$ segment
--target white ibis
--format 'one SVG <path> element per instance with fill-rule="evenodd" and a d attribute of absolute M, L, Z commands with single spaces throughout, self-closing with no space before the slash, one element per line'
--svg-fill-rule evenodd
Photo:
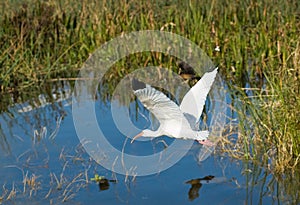
<path fill-rule="evenodd" d="M 214 144 L 208 140 L 209 130 L 199 131 L 199 120 L 202 113 L 206 98 L 217 74 L 218 67 L 212 71 L 205 73 L 201 79 L 187 92 L 179 106 L 167 97 L 166 95 L 147 84 L 145 84 L 135 79 L 132 80 L 132 85 L 134 92 L 138 99 L 156 118 L 159 121 L 160 125 L 157 130 L 145 129 L 134 137 L 131 142 L 140 137 L 158 137 L 164 135 L 175 138 L 197 140 L 199 143 L 210 146 Z"/>

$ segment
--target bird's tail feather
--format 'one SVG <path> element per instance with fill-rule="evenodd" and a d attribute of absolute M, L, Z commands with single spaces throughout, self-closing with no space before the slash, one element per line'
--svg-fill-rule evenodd
<path fill-rule="evenodd" d="M 197 139 L 195 140 L 203 141 L 201 140 L 206 140 L 207 139 L 209 135 L 209 131 L 207 130 L 203 131 L 200 131 L 198 132 L 196 137 Z"/>

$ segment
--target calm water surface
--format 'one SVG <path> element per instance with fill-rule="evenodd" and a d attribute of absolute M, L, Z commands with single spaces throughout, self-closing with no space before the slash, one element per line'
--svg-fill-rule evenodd
<path fill-rule="evenodd" d="M 267 171 L 248 162 L 241 162 L 219 154 L 214 154 L 204 161 L 198 162 L 197 158 L 201 145 L 195 142 L 192 148 L 181 160 L 169 169 L 154 175 L 139 177 L 128 177 L 114 173 L 97 164 L 86 152 L 80 144 L 75 131 L 72 115 L 71 94 L 69 90 L 60 97 L 55 96 L 55 102 L 49 103 L 41 94 L 34 106 L 26 103 L 11 107 L 8 112 L 2 113 L 0 117 L 1 128 L 0 170 L 1 204 L 54 204 L 89 204 L 282 204 L 289 203 L 288 199 L 282 198 L 276 181 Z M 104 133 L 110 136 L 110 143 L 121 151 L 126 138 L 118 131 L 113 122 L 110 107 L 110 102 L 103 103 L 100 99 L 96 101 L 96 111 L 102 114 L 97 115 L 97 119 Z M 147 154 L 162 150 L 164 146 L 159 141 L 164 140 L 168 143 L 173 140 L 165 137 L 145 142 L 143 149 L 127 149 L 126 152 L 133 154 L 140 152 Z M 149 126 L 149 121 L 141 116 L 148 116 L 148 111 L 140 108 L 138 113 L 131 112 L 132 121 L 141 128 Z M 92 180 L 96 174 L 105 177 L 109 181 L 101 186 Z M 130 106 L 134 108 L 137 104 L 133 101 Z"/>

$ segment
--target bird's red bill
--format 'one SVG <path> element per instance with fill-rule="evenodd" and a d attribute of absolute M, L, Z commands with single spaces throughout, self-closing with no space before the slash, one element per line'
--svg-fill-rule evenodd
<path fill-rule="evenodd" d="M 140 137 L 142 137 L 144 133 L 142 132 L 140 132 L 140 133 L 136 135 L 136 136 L 132 138 L 131 143 L 133 143 L 133 141 Z"/>

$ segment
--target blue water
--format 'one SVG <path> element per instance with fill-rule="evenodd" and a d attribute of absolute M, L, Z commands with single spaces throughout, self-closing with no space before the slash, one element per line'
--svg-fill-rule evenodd
<path fill-rule="evenodd" d="M 153 175 L 136 177 L 120 175 L 104 168 L 93 160 L 86 152 L 80 143 L 75 130 L 72 115 L 72 107 L 69 97 L 58 103 L 54 103 L 22 113 L 18 112 L 21 105 L 11 107 L 9 112 L 1 114 L 0 119 L 1 126 L 0 175 L 0 187 L 4 187 L 0 193 L 4 204 L 39 204 L 43 203 L 52 204 L 107 204 L 279 204 L 283 202 L 278 198 L 276 183 L 267 171 L 248 162 L 237 161 L 217 152 L 202 162 L 198 162 L 198 156 L 201 145 L 195 142 L 186 155 L 177 163 L 169 169 Z M 110 102 L 105 103 L 98 101 L 96 105 L 97 119 L 103 132 L 110 136 L 109 141 L 115 148 L 122 150 L 126 138 L 113 123 L 110 110 Z M 169 145 L 173 140 L 163 136 L 161 138 L 126 146 L 124 151 L 131 154 L 142 155 L 160 151 L 165 148 L 162 143 L 157 143 L 158 140 L 163 140 Z M 149 116 L 147 110 L 140 109 L 136 119 L 134 112 L 131 116 L 134 123 L 141 128 L 149 125 L 149 121 L 139 115 Z M 91 180 L 96 173 L 110 180 L 116 180 L 116 182 L 109 182 L 109 188 L 105 190 L 100 190 L 98 184 Z M 213 180 L 202 180 L 199 189 L 190 190 L 192 186 L 184 182 L 194 179 L 201 178 L 209 175 L 213 176 Z M 36 184 L 31 187 L 27 184 L 24 191 L 24 176 L 30 177 L 36 176 Z M 16 190 L 16 195 L 11 199 L 7 199 L 12 189 Z"/>

